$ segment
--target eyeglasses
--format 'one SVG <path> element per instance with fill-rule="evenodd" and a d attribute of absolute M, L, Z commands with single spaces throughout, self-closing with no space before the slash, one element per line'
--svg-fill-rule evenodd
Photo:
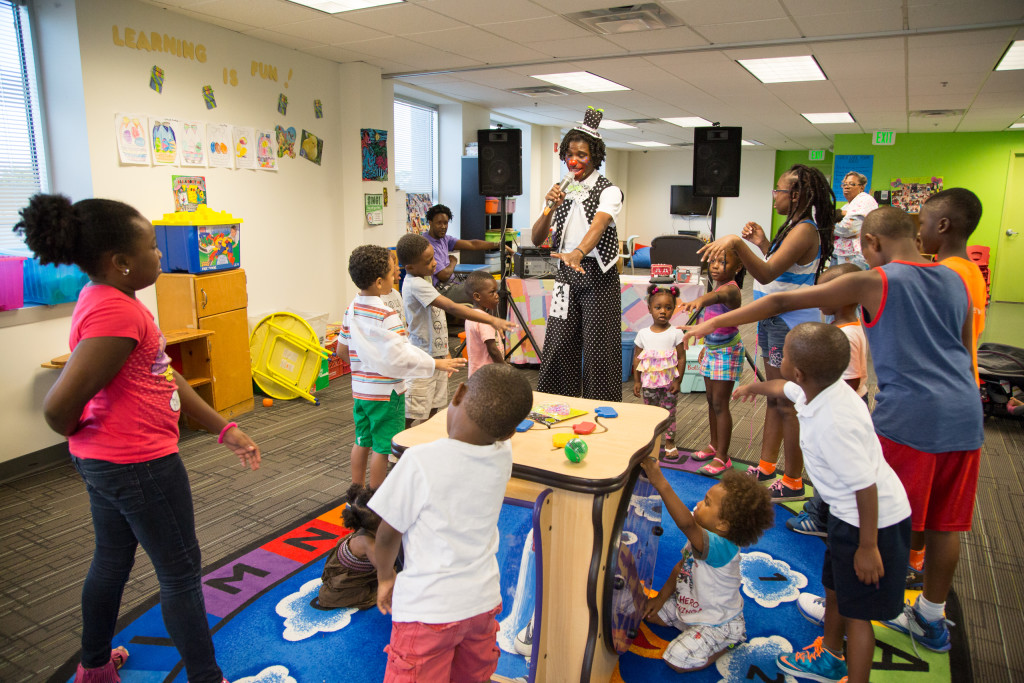
<path fill-rule="evenodd" d="M 784 189 L 773 189 L 772 192 L 773 195 L 779 193 L 791 194 L 794 190 Z"/>
<path fill-rule="evenodd" d="M 862 186 L 860 183 L 842 183 L 841 187 L 846 188 L 850 188 Z"/>

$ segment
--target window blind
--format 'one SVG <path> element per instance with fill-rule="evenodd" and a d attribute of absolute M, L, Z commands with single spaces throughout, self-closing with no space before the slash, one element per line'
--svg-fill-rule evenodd
<path fill-rule="evenodd" d="M 437 188 L 437 111 L 429 107 L 396 99 L 394 103 L 394 138 L 395 180 L 398 188 L 408 193 L 430 194 L 432 202 L 436 200 Z"/>
<path fill-rule="evenodd" d="M 11 228 L 19 219 L 18 213 L 32 195 L 47 189 L 33 51 L 30 34 L 27 8 L 10 0 L 0 0 L 0 253 L 30 255 L 22 240 Z"/>

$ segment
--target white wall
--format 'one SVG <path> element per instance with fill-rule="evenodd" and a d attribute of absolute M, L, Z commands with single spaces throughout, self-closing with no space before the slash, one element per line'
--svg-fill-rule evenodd
<path fill-rule="evenodd" d="M 209 206 L 242 217 L 242 264 L 247 273 L 250 314 L 287 307 L 329 314 L 337 320 L 355 292 L 345 269 L 350 250 L 361 243 L 393 244 L 404 227 L 405 201 L 398 202 L 393 183 L 361 181 L 359 128 L 393 129 L 392 88 L 381 81 L 378 70 L 363 64 L 339 65 L 131 0 L 77 0 L 76 13 L 84 96 L 76 106 L 74 93 L 49 105 L 69 118 L 84 121 L 83 138 L 69 157 L 63 148 L 51 150 L 55 167 L 53 191 L 70 193 L 76 199 L 88 194 L 66 172 L 76 155 L 89 157 L 74 172 L 91 176 L 93 196 L 125 200 L 153 220 L 174 209 L 170 176 L 195 173 L 206 176 Z M 309 130 L 325 140 L 321 167 L 301 157 L 279 159 L 279 171 L 120 166 L 114 142 L 114 114 L 121 111 L 273 129 L 275 125 Z M 45 425 L 41 416 L 42 401 L 57 373 L 39 368 L 39 362 L 66 352 L 72 305 L 0 313 L 0 381 L 5 387 L 4 411 L 0 411 L 0 431 L 5 437 L 0 462 L 61 442 Z M 207 47 L 205 64 L 162 52 L 133 49 L 113 43 L 113 27 L 176 36 Z M 385 210 L 385 226 L 370 228 L 363 214 L 363 193 L 377 193 L 386 185 L 393 200 Z M 57 62 L 57 68 L 78 69 L 77 64 L 58 63 L 68 42 L 40 41 L 44 64 Z M 55 25 L 73 23 L 64 0 L 40 2 L 40 13 L 53 15 Z M 277 82 L 251 75 L 252 60 L 276 66 Z M 162 95 L 149 89 L 149 73 L 154 64 L 166 71 Z M 212 85 L 218 107 L 207 111 L 200 91 L 204 85 Z M 140 299 L 156 313 L 155 293 L 152 289 L 140 292 Z M 289 100 L 286 116 L 277 112 L 278 93 L 285 93 Z M 224 84 L 224 68 L 237 70 L 237 85 Z M 324 119 L 315 119 L 312 99 L 322 100 Z"/>
<path fill-rule="evenodd" d="M 626 181 L 620 181 L 621 176 L 609 175 L 622 187 L 625 194 L 624 219 L 619 221 L 620 239 L 632 234 L 640 235 L 638 242 L 648 244 L 656 236 L 663 234 L 674 234 L 681 229 L 709 231 L 710 219 L 674 216 L 669 213 L 670 185 L 692 185 L 692 150 L 658 151 L 619 153 L 628 155 Z M 739 234 L 746 221 L 755 221 L 764 226 L 771 226 L 771 190 L 774 186 L 774 173 L 775 153 L 771 150 L 750 150 L 744 147 L 741 158 L 740 197 L 718 199 L 716 235 Z"/>

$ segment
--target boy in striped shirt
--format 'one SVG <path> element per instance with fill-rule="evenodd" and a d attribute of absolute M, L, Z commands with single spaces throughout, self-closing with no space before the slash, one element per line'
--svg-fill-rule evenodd
<path fill-rule="evenodd" d="M 370 464 L 370 487 L 377 488 L 386 477 L 393 436 L 405 428 L 405 378 L 431 377 L 435 370 L 455 371 L 465 365 L 465 359 L 435 359 L 411 344 L 401 318 L 380 299 L 393 288 L 395 262 L 391 260 L 386 249 L 375 245 L 362 245 L 354 250 L 349 259 L 348 272 L 360 291 L 348 308 L 343 319 L 337 353 L 351 365 L 355 440 L 351 458 L 352 484 L 364 484 L 366 480 L 366 465 Z"/>

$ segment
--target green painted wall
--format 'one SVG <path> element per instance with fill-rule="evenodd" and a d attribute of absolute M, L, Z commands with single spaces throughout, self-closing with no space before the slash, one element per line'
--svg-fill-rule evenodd
<path fill-rule="evenodd" d="M 831 179 L 833 164 L 833 153 L 826 150 L 824 160 L 812 162 L 808 160 L 809 150 L 801 150 L 791 151 L 781 150 L 776 152 L 775 175 L 773 183 L 787 170 L 795 164 L 803 164 L 820 170 L 827 178 Z M 772 233 L 773 237 L 786 218 L 773 211 Z M 770 187 L 765 192 L 767 201 L 771 202 L 771 198 L 768 194 Z"/>
<path fill-rule="evenodd" d="M 894 146 L 872 146 L 870 134 L 835 135 L 834 150 L 836 154 L 874 154 L 873 189 L 885 189 L 883 184 L 899 177 L 939 176 L 943 178 L 944 188 L 965 187 L 977 193 L 983 205 L 983 216 L 969 243 L 991 247 L 993 262 L 996 254 L 1010 158 L 1013 152 L 1024 153 L 1024 131 L 999 131 L 1001 132 L 896 134 Z M 777 152 L 777 166 L 782 155 L 801 154 L 806 158 L 806 152 Z"/>

